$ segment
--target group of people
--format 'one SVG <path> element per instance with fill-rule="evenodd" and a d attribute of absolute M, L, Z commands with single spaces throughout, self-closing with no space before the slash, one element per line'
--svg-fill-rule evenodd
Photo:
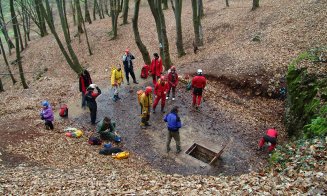
<path fill-rule="evenodd" d="M 157 52 L 154 55 L 148 70 L 152 77 L 152 81 L 154 88 L 148 85 L 145 89 L 139 96 L 139 102 L 141 109 L 141 128 L 146 128 L 151 125 L 149 123 L 151 108 L 153 113 L 156 113 L 156 108 L 161 100 L 161 112 L 165 114 L 165 106 L 166 100 L 170 99 L 170 93 L 172 90 L 172 100 L 176 100 L 176 91 L 178 83 L 178 76 L 175 66 L 171 66 L 166 75 L 163 75 L 163 70 L 162 61 Z M 92 126 L 96 124 L 97 105 L 96 98 L 101 94 L 101 90 L 97 85 L 92 83 L 91 77 L 88 71 L 84 69 L 79 78 L 79 89 L 82 95 L 82 108 L 88 107 L 90 111 L 91 122 Z M 174 106 L 169 114 L 165 115 L 164 120 L 167 124 L 168 133 L 166 151 L 170 152 L 170 144 L 172 137 L 175 140 L 177 153 L 181 152 L 179 130 L 182 126 L 180 118 L 178 115 L 179 106 Z M 206 84 L 206 80 L 201 69 L 198 69 L 191 82 L 192 94 L 193 95 L 192 104 L 194 108 L 198 109 L 201 104 L 202 97 Z M 114 91 L 113 96 L 114 101 L 121 99 L 119 96 L 119 90 L 124 81 L 124 76 L 120 65 L 116 67 L 112 67 L 111 74 L 111 86 Z M 127 85 L 130 85 L 129 78 L 129 74 L 133 78 L 133 83 L 138 84 L 135 75 L 133 65 L 133 59 L 136 59 L 127 48 L 122 58 Z M 113 139 L 115 136 L 114 132 L 115 128 L 115 123 L 112 123 L 110 118 L 106 117 L 98 123 L 97 130 L 100 134 L 102 138 L 109 139 Z M 53 113 L 50 104 L 46 101 L 42 102 L 43 109 L 40 115 L 45 122 L 46 128 L 53 129 Z M 262 148 L 265 142 L 269 142 L 272 144 L 269 148 L 269 152 L 273 150 L 276 144 L 277 132 L 275 129 L 270 129 L 267 133 L 259 142 L 259 148 Z M 155 96 L 152 104 L 152 92 Z"/>

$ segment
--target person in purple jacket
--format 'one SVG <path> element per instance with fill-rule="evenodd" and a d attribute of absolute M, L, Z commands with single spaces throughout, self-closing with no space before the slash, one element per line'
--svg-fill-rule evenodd
<path fill-rule="evenodd" d="M 53 123 L 54 117 L 52 109 L 48 101 L 43 101 L 42 104 L 43 107 L 41 113 L 40 112 L 41 119 L 45 121 L 45 126 L 47 130 L 51 129 L 52 131 L 54 128 Z"/>
<path fill-rule="evenodd" d="M 174 138 L 176 145 L 177 153 L 179 153 L 181 152 L 181 148 L 180 139 L 179 130 L 181 127 L 182 126 L 180 118 L 178 115 L 178 106 L 174 106 L 170 113 L 165 116 L 164 121 L 167 122 L 168 133 L 166 146 L 167 148 L 167 153 L 169 153 L 170 149 L 170 143 L 172 138 Z"/>

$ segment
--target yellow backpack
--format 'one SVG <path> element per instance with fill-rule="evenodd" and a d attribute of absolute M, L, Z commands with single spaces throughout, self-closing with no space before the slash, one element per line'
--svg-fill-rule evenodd
<path fill-rule="evenodd" d="M 125 159 L 129 157 L 129 152 L 125 151 L 121 152 L 120 152 L 112 155 L 112 158 L 114 158 L 118 160 Z"/>
<path fill-rule="evenodd" d="M 138 102 L 140 105 L 140 101 L 142 94 L 145 92 L 142 90 L 138 90 L 137 92 Z"/>

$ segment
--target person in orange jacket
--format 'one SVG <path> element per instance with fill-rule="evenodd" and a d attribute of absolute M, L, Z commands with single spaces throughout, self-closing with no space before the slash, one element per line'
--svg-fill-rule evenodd
<path fill-rule="evenodd" d="M 269 152 L 271 152 L 275 147 L 277 143 L 277 139 L 278 133 L 276 129 L 274 128 L 267 130 L 265 135 L 260 139 L 259 144 L 259 150 L 263 150 L 262 149 L 264 145 L 264 143 L 269 142 L 271 144 L 268 149 Z"/>
<path fill-rule="evenodd" d="M 153 79 L 153 83 L 155 86 L 158 79 L 159 79 L 163 70 L 162 61 L 163 60 L 159 57 L 158 53 L 154 53 L 153 55 L 154 57 L 151 62 L 150 69 L 151 74 Z"/>
<path fill-rule="evenodd" d="M 200 69 L 197 70 L 197 75 L 192 79 L 193 97 L 192 107 L 196 107 L 197 110 L 199 106 L 200 106 L 202 97 L 203 91 L 206 85 L 206 79 L 202 74 L 202 70 Z"/>
<path fill-rule="evenodd" d="M 169 87 L 166 99 L 169 99 L 170 94 L 170 90 L 172 90 L 172 100 L 175 100 L 175 96 L 176 88 L 178 84 L 178 73 L 177 75 L 175 66 L 173 66 L 170 68 L 170 72 L 168 74 L 167 78 Z"/>
<path fill-rule="evenodd" d="M 156 97 L 155 98 L 153 106 L 153 113 L 155 113 L 155 110 L 158 103 L 161 99 L 161 111 L 162 113 L 166 112 L 164 111 L 166 96 L 167 92 L 169 88 L 169 86 L 164 76 L 161 76 L 157 83 L 156 82 L 154 93 Z"/>

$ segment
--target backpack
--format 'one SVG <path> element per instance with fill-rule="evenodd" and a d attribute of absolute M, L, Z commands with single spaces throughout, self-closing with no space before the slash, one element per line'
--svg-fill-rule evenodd
<path fill-rule="evenodd" d="M 145 92 L 142 90 L 138 90 L 137 92 L 138 102 L 140 104 L 141 95 Z"/>
<path fill-rule="evenodd" d="M 62 104 L 60 107 L 59 116 L 64 117 L 68 117 L 68 108 L 66 104 Z"/>
<path fill-rule="evenodd" d="M 121 152 L 118 152 L 120 153 L 114 154 L 113 153 L 112 158 L 119 159 L 117 160 L 125 159 L 129 157 L 129 152 L 125 151 Z"/>
<path fill-rule="evenodd" d="M 102 142 L 99 138 L 95 137 L 90 137 L 88 141 L 89 144 L 92 145 L 101 145 Z"/>
<path fill-rule="evenodd" d="M 148 65 L 144 65 L 141 70 L 141 74 L 140 77 L 144 79 L 146 79 L 148 77 L 149 73 L 149 66 Z"/>

